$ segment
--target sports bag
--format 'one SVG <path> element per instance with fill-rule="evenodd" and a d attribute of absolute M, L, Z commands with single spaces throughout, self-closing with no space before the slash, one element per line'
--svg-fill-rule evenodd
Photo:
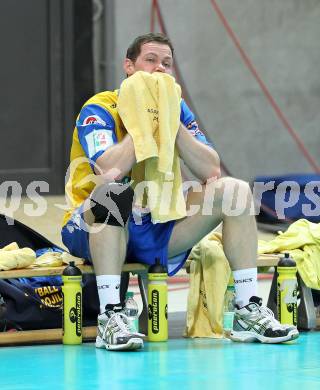
<path fill-rule="evenodd" d="M 62 280 L 60 276 L 49 276 L 45 277 L 39 277 L 15 279 L 0 279 L 0 331 L 21 330 L 56 328 L 62 326 L 62 292 L 61 290 Z M 12 242 L 16 242 L 21 247 L 28 247 L 40 254 L 45 250 L 64 251 L 49 240 L 29 227 L 14 219 L 14 224 L 9 225 L 5 215 L 0 214 L 0 247 L 4 247 Z M 95 274 L 83 274 L 83 326 L 97 325 L 97 316 L 100 310 Z M 125 294 L 127 290 L 129 279 L 129 273 L 122 273 L 121 277 L 120 294 L 121 300 L 124 301 Z"/>
<path fill-rule="evenodd" d="M 320 222 L 320 174 L 291 174 L 293 175 L 273 176 L 260 176 L 255 178 L 253 185 L 253 190 L 256 206 L 258 209 L 257 221 L 264 223 L 277 223 L 286 222 L 290 223 L 299 219 L 303 218 L 315 223 Z M 262 194 L 260 202 L 261 190 L 265 189 Z"/>

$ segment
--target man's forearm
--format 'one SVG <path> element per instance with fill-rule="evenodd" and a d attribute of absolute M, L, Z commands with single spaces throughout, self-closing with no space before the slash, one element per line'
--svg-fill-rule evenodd
<path fill-rule="evenodd" d="M 108 180 L 120 180 L 131 170 L 132 166 L 136 163 L 136 159 L 135 155 L 134 146 L 131 136 L 127 134 L 122 141 L 118 143 L 111 147 L 100 156 L 96 161 L 97 165 L 100 169 L 95 168 L 95 174 L 101 174 Z"/>
<path fill-rule="evenodd" d="M 213 177 L 220 177 L 220 160 L 218 154 L 213 149 L 208 146 L 203 144 L 190 134 L 186 128 L 181 124 L 179 128 L 176 140 L 176 145 L 178 149 L 180 156 L 183 160 L 192 173 L 204 183 L 209 179 Z"/>

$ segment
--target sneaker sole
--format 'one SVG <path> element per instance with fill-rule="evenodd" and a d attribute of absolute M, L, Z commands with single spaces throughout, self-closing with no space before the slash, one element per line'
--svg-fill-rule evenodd
<path fill-rule="evenodd" d="M 297 330 L 293 330 L 289 332 L 287 336 L 280 337 L 274 338 L 266 337 L 257 333 L 248 331 L 232 331 L 230 335 L 230 339 L 237 342 L 254 342 L 258 341 L 262 343 L 270 343 L 270 344 L 286 342 L 294 340 L 298 338 L 299 337 L 299 333 Z"/>
<path fill-rule="evenodd" d="M 132 338 L 125 344 L 115 344 L 117 345 L 109 344 L 105 343 L 99 336 L 97 336 L 95 344 L 96 348 L 104 348 L 108 350 L 120 351 L 121 350 L 135 350 L 142 349 L 144 345 L 142 339 L 138 338 Z"/>

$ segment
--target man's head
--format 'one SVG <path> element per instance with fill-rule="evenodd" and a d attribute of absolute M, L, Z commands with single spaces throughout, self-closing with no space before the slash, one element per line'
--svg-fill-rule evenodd
<path fill-rule="evenodd" d="M 147 33 L 149 34 L 142 35 L 136 38 L 128 48 L 126 58 L 124 62 L 124 69 L 127 75 L 130 76 L 140 70 L 152 73 L 156 71 L 172 74 L 173 52 L 174 50 L 172 44 L 168 38 L 162 34 L 158 33 Z"/>

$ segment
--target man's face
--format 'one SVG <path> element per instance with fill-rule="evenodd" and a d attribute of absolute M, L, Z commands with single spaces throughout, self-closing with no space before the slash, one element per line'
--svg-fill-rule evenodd
<path fill-rule="evenodd" d="M 172 74 L 172 69 L 173 59 L 171 50 L 168 45 L 155 42 L 149 42 L 142 45 L 140 53 L 135 62 L 131 61 L 130 59 L 126 58 L 124 64 L 124 69 L 127 75 L 130 76 L 138 71 L 144 71 L 150 73 L 157 72 L 161 72 L 165 73 Z"/>

